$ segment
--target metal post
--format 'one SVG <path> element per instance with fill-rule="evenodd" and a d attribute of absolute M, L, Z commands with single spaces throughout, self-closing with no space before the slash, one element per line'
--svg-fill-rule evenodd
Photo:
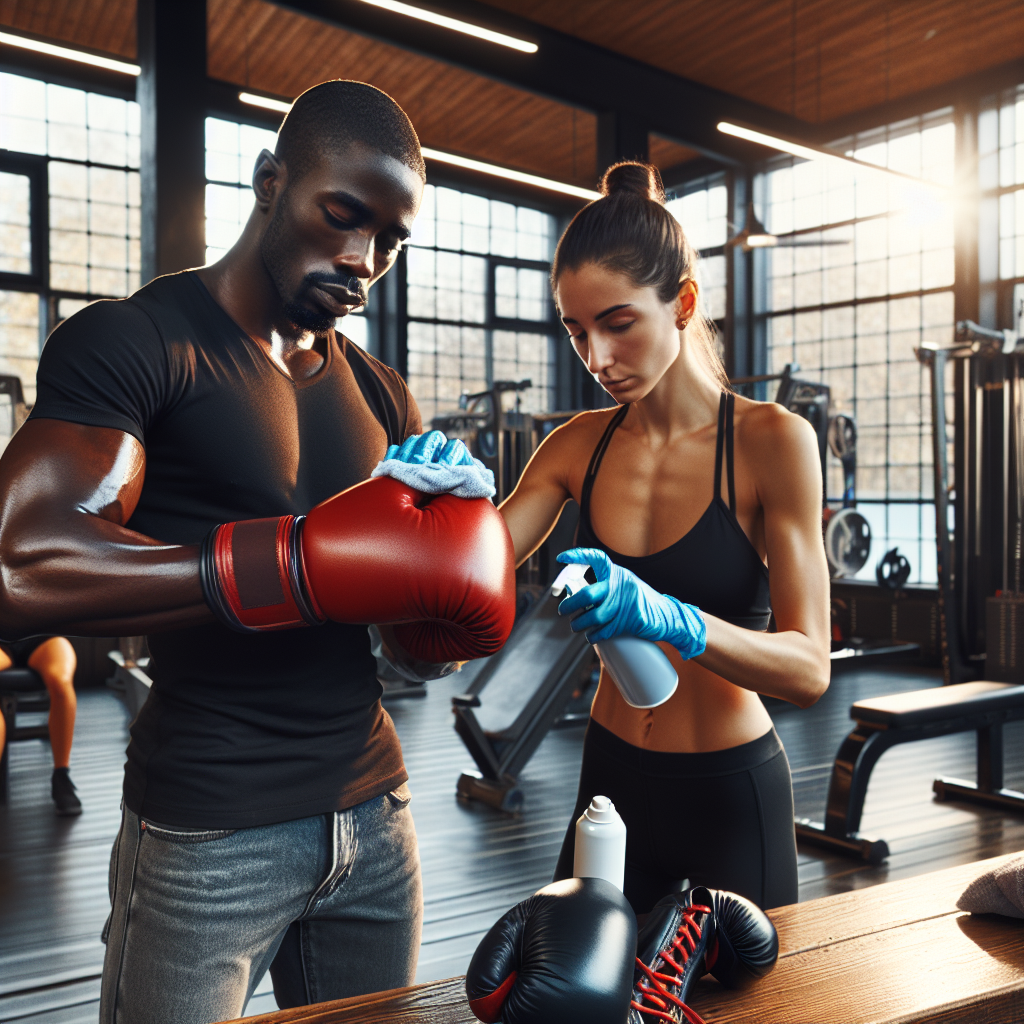
<path fill-rule="evenodd" d="M 948 467 L 944 384 L 947 353 L 941 350 L 919 349 L 918 356 L 930 369 L 935 511 L 941 645 L 944 679 L 946 685 L 962 681 L 962 661 L 960 651 L 958 621 L 952 575 L 952 546 L 950 542 L 948 518 Z"/>
<path fill-rule="evenodd" d="M 207 16 L 205 0 L 138 0 L 138 58 L 142 70 L 136 87 L 141 116 L 141 279 L 144 284 L 154 277 L 205 264 L 205 149 Z"/>

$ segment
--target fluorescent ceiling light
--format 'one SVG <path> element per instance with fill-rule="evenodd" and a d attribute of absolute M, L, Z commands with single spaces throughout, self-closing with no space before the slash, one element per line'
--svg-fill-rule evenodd
<path fill-rule="evenodd" d="M 286 113 L 290 110 L 292 103 L 243 91 L 239 93 L 239 100 L 247 104 L 279 112 Z"/>
<path fill-rule="evenodd" d="M 32 51 L 59 58 L 71 60 L 129 75 L 138 76 L 141 70 L 138 65 L 110 58 L 99 56 L 82 51 L 0 31 L 0 43 Z"/>
<path fill-rule="evenodd" d="M 602 195 L 598 192 L 535 175 L 510 169 L 473 159 L 447 153 L 423 146 L 421 150 L 425 158 L 506 179 L 534 186 L 579 198 L 590 200 L 600 199 Z"/>
<path fill-rule="evenodd" d="M 576 197 L 591 200 L 600 198 L 600 193 L 595 191 L 535 175 L 506 168 L 479 160 L 448 153 L 427 147 L 422 147 L 421 151 L 424 158 L 509 180 L 518 182 Z M 239 95 L 239 100 L 248 104 L 279 112 L 286 113 L 290 110 L 291 103 L 242 91 Z"/>
<path fill-rule="evenodd" d="M 938 183 L 907 174 L 876 164 L 865 161 L 821 147 L 766 133 L 727 122 L 718 122 L 717 129 L 726 134 L 760 144 L 808 160 L 817 160 L 828 159 L 886 174 L 934 191 L 947 192 L 948 188 Z"/>
<path fill-rule="evenodd" d="M 361 0 L 367 4 L 482 39 L 526 53 L 535 53 L 539 49 L 536 44 L 503 33 L 488 29 L 445 15 L 413 6 L 396 0 Z"/>

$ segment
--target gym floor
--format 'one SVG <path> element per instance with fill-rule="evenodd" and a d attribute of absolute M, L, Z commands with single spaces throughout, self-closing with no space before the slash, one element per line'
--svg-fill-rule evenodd
<path fill-rule="evenodd" d="M 0 814 L 0 1020 L 37 1024 L 95 1024 L 103 947 L 97 938 L 107 913 L 107 862 L 119 819 L 119 795 L 128 717 L 118 697 L 109 690 L 82 691 L 71 769 L 86 811 L 77 819 L 56 819 L 49 798 L 49 747 L 42 741 L 19 742 L 11 748 L 11 802 Z M 507 817 L 485 807 L 458 804 L 453 793 L 457 776 L 472 763 L 451 727 L 450 695 L 465 688 L 465 677 L 431 685 L 428 698 L 390 702 L 388 706 L 400 733 L 411 778 L 424 873 L 426 913 L 418 980 L 424 981 L 462 974 L 480 937 L 501 913 L 548 881 L 574 800 L 583 729 L 578 726 L 549 734 L 523 775 L 527 803 L 520 817 Z M 974 736 L 965 734 L 897 747 L 885 755 L 873 774 L 864 813 L 863 831 L 887 839 L 892 856 L 878 868 L 805 847 L 800 850 L 800 901 L 901 878 L 1024 848 L 1024 816 L 932 801 L 931 782 L 936 773 L 974 778 Z M 856 699 L 941 684 L 937 673 L 910 667 L 837 671 L 826 697 L 806 712 L 772 701 L 769 707 L 792 763 L 797 816 L 822 817 L 832 758 L 851 725 L 847 710 Z M 1024 790 L 1024 721 L 1006 727 L 1006 786 Z M 250 1003 L 250 1016 L 275 1009 L 268 978 Z"/>

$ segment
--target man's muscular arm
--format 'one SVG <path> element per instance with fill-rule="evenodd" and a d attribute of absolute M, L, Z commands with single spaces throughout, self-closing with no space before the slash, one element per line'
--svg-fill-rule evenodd
<path fill-rule="evenodd" d="M 7 639 L 44 632 L 84 635 L 135 635 L 215 622 L 203 598 L 198 569 L 199 546 L 169 545 L 124 528 L 139 499 L 145 471 L 145 451 L 135 438 L 117 429 L 85 426 L 55 419 L 37 419 L 27 422 L 12 439 L 0 462 L 0 637 Z"/>

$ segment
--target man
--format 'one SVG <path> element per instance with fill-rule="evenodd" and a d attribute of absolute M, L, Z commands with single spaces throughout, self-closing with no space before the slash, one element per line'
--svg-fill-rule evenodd
<path fill-rule="evenodd" d="M 247 627 L 245 588 L 267 584 L 266 566 L 253 565 L 226 584 L 199 545 L 230 521 L 293 522 L 317 504 L 367 478 L 389 446 L 421 431 L 419 412 L 401 377 L 334 333 L 334 322 L 365 302 L 368 288 L 391 267 L 419 209 L 425 173 L 416 133 L 404 112 L 385 94 L 365 84 L 335 80 L 300 95 L 281 128 L 275 153 L 261 152 L 254 171 L 255 207 L 237 243 L 218 264 L 155 280 L 128 299 L 93 303 L 55 330 L 41 359 L 37 406 L 0 463 L 2 494 L 0 636 L 42 631 L 119 635 L 150 634 L 154 690 L 131 730 L 124 789 L 124 820 L 113 854 L 101 1010 L 102 1024 L 201 1022 L 237 1017 L 268 966 L 282 1007 L 409 984 L 414 974 L 422 912 L 418 856 L 400 747 L 390 718 L 382 709 L 366 625 L 340 625 L 304 612 L 312 628 Z"/>

